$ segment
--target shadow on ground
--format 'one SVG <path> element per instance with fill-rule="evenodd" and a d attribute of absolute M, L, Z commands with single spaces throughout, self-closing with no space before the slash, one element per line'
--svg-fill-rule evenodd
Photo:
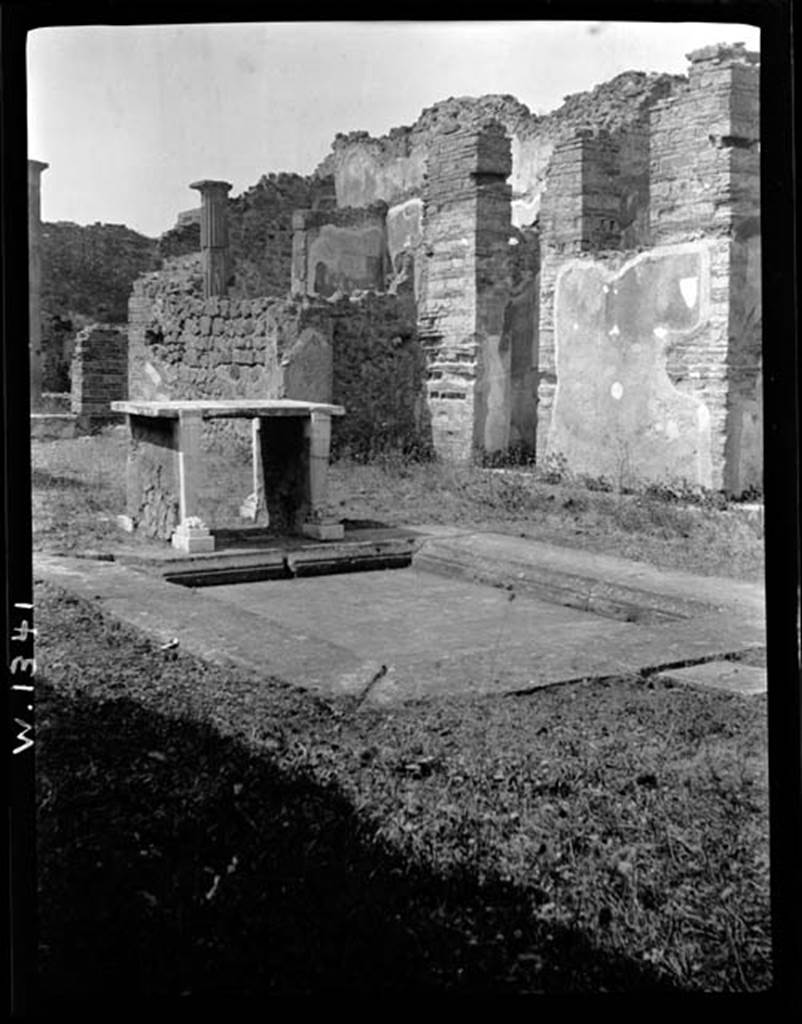
<path fill-rule="evenodd" d="M 59 694 L 43 679 L 39 685 L 37 782 L 40 909 L 40 1003 L 61 1008 L 73 998 L 100 1004 L 119 999 L 183 995 L 186 1002 L 321 992 L 457 992 L 666 991 L 670 986 L 642 964 L 598 950 L 580 932 L 536 921 L 532 893 L 506 883 L 481 883 L 468 872 L 447 877 L 410 863 L 376 841 L 372 827 L 334 787 L 283 772 L 266 757 L 199 724 L 158 716 L 125 698 L 101 702 Z"/>

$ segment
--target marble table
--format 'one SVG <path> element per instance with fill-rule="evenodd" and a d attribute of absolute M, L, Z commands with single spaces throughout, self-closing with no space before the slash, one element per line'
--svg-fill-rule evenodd
<path fill-rule="evenodd" d="M 343 538 L 343 525 L 325 513 L 332 416 L 344 415 L 343 406 L 283 399 L 265 400 L 198 400 L 114 401 L 111 405 L 113 411 L 126 414 L 129 430 L 129 450 L 127 464 L 127 512 L 118 519 L 127 530 L 143 530 L 147 535 L 171 541 L 176 548 L 191 553 L 214 551 L 214 538 L 199 516 L 198 487 L 203 471 L 201 441 L 202 421 L 219 418 L 247 418 L 254 423 L 255 452 L 261 464 L 265 501 L 272 529 L 290 534 L 300 534 L 322 540 L 335 540 Z"/>

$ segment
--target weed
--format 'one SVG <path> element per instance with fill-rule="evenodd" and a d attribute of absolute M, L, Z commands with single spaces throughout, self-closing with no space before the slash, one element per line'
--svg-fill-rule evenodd
<path fill-rule="evenodd" d="M 484 452 L 478 453 L 477 460 L 478 464 L 486 468 L 534 467 L 536 463 L 536 458 L 531 446 L 520 444 L 510 446 L 504 450 L 490 453 Z"/>
<path fill-rule="evenodd" d="M 687 504 L 720 511 L 726 509 L 729 502 L 726 494 L 722 491 L 715 491 L 698 484 L 694 484 L 683 478 L 661 482 L 650 482 L 642 485 L 641 492 L 645 497 L 656 499 L 662 502 Z"/>
<path fill-rule="evenodd" d="M 770 984 L 765 701 L 645 686 L 633 678 L 549 688 L 522 698 L 448 700 L 354 713 L 348 706 L 179 655 L 169 662 L 152 642 L 47 586 L 37 592 L 41 631 L 39 807 L 40 913 L 44 987 L 56 997 L 75 988 L 132 984 L 145 989 L 211 991 L 215 985 L 251 991 L 385 988 L 552 992 L 665 987 L 711 991 L 755 991 Z"/>
<path fill-rule="evenodd" d="M 421 452 L 387 447 L 372 460 L 341 457 L 329 468 L 330 500 L 342 518 L 399 524 L 439 523 L 519 533 L 564 545 L 578 545 L 603 552 L 651 561 L 658 566 L 753 579 L 763 579 L 763 525 L 727 515 L 722 495 L 686 484 L 642 484 L 637 495 L 621 494 L 610 479 L 574 475 L 563 453 L 548 455 L 538 465 L 490 469 L 474 464 L 447 463 Z M 113 549 L 115 544 L 135 542 L 114 525 L 116 515 L 124 511 L 127 438 L 120 430 L 106 430 L 93 437 L 32 444 L 34 544 L 52 550 Z M 240 526 L 239 506 L 252 489 L 250 453 L 235 457 L 211 450 L 204 455 L 204 475 L 201 489 L 202 517 L 212 526 Z"/>
<path fill-rule="evenodd" d="M 615 489 L 613 482 L 607 477 L 603 475 L 597 476 L 592 476 L 584 474 L 577 477 L 577 482 L 582 486 L 591 491 L 607 493 L 613 492 Z"/>
<path fill-rule="evenodd" d="M 569 471 L 567 458 L 562 452 L 549 452 L 535 467 L 535 478 L 540 482 L 552 484 L 558 484 L 569 481 L 572 477 Z"/>

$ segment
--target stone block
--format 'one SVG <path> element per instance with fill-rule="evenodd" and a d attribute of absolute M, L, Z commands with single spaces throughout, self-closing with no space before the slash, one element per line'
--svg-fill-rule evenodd
<path fill-rule="evenodd" d="M 344 527 L 339 521 L 334 520 L 330 521 L 314 521 L 301 523 L 301 535 L 324 541 L 335 540 L 340 540 L 344 538 Z"/>
<path fill-rule="evenodd" d="M 192 554 L 213 552 L 215 548 L 215 541 L 209 530 L 199 521 L 185 521 L 179 524 L 172 535 L 171 542 L 173 547 L 188 554 Z"/>
<path fill-rule="evenodd" d="M 698 665 L 664 671 L 656 677 L 662 680 L 669 680 L 675 683 L 708 689 L 722 690 L 745 695 L 757 695 L 767 692 L 767 672 L 765 668 L 727 661 L 714 661 Z"/>

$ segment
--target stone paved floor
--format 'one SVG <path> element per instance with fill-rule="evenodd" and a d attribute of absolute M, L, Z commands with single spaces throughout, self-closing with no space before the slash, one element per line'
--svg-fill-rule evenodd
<path fill-rule="evenodd" d="M 765 645 L 761 588 L 676 574 L 663 574 L 643 565 L 472 532 L 429 539 L 410 568 L 189 588 L 128 565 L 39 555 L 34 573 L 103 604 L 107 611 L 163 640 L 177 638 L 183 650 L 323 692 L 352 695 L 381 704 L 446 695 L 517 692 L 576 679 L 679 670 L 699 662 L 718 663 L 720 671 L 708 667 L 692 684 L 725 686 L 742 693 L 762 691 L 766 672 L 733 674 L 732 662 L 721 659 Z M 623 598 L 683 614 L 674 619 L 631 621 L 598 612 Z M 586 611 L 581 598 L 588 587 L 610 599 Z M 498 586 L 470 578 L 474 568 L 485 578 L 491 566 Z M 548 576 L 551 601 L 532 591 Z M 444 566 L 450 558 L 453 574 L 429 571 L 432 565 Z"/>

